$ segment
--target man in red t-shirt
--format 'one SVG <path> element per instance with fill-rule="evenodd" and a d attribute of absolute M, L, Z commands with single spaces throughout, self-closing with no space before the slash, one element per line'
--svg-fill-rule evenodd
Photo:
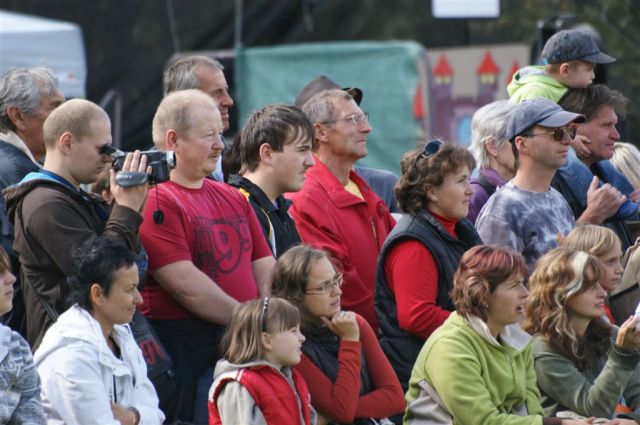
<path fill-rule="evenodd" d="M 217 356 L 219 340 L 234 308 L 240 303 L 268 293 L 270 273 L 275 261 L 265 240 L 259 223 L 249 203 L 238 191 L 226 185 L 206 178 L 214 170 L 223 147 L 220 137 L 223 127 L 220 113 L 214 100 L 199 90 L 185 90 L 169 94 L 160 104 L 153 121 L 153 137 L 155 144 L 175 152 L 176 168 L 172 170 L 170 180 L 150 190 L 140 234 L 149 256 L 149 282 L 143 293 L 144 303 L 141 310 L 150 320 L 173 360 L 179 389 L 177 419 L 193 422 L 192 414 L 204 409 L 206 419 L 206 396 L 212 381 L 212 368 Z"/>

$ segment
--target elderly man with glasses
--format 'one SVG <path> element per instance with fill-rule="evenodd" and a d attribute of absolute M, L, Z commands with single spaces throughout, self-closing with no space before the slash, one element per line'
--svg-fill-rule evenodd
<path fill-rule="evenodd" d="M 303 242 L 329 252 L 338 270 L 344 274 L 342 309 L 354 311 L 362 316 L 377 330 L 377 321 L 374 309 L 375 266 L 380 249 L 395 221 L 379 197 L 353 170 L 354 163 L 367 155 L 367 140 L 371 127 L 366 113 L 361 110 L 351 94 L 343 90 L 335 89 L 318 92 L 301 107 L 314 125 L 314 149 L 315 165 L 308 170 L 302 190 L 290 196 L 293 201 L 291 212 Z"/>
<path fill-rule="evenodd" d="M 511 247 L 521 253 L 525 258 L 529 271 L 531 271 L 537 259 L 550 249 L 558 246 L 558 236 L 566 235 L 575 225 L 575 220 L 570 208 L 561 194 L 550 186 L 556 171 L 566 163 L 571 139 L 575 134 L 575 123 L 584 122 L 585 116 L 565 111 L 556 104 L 545 98 L 534 98 L 517 105 L 512 111 L 508 126 L 507 136 L 511 142 L 519 165 L 515 177 L 501 188 L 490 198 L 481 211 L 476 222 L 476 227 L 484 243 Z"/>

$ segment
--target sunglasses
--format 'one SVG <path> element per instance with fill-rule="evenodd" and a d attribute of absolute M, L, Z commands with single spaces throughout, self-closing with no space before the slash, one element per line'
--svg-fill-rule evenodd
<path fill-rule="evenodd" d="M 574 139 L 576 134 L 577 129 L 574 127 L 569 128 L 555 128 L 545 132 L 533 134 L 526 135 L 522 135 L 525 137 L 533 137 L 547 135 L 552 135 L 555 141 L 562 141 L 564 137 L 565 133 L 571 138 L 569 139 Z"/>
<path fill-rule="evenodd" d="M 444 142 L 438 139 L 434 139 L 426 143 L 423 149 L 420 153 L 415 159 L 415 163 L 422 159 L 427 158 L 437 153 L 444 144 Z"/>

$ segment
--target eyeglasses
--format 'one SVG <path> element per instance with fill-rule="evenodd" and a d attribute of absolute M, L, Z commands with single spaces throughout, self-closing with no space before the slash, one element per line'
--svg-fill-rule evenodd
<path fill-rule="evenodd" d="M 571 138 L 569 139 L 574 139 L 576 134 L 577 129 L 574 127 L 569 128 L 555 128 L 545 132 L 534 134 L 524 134 L 523 137 L 533 137 L 547 135 L 552 135 L 555 141 L 562 141 L 564 137 L 565 133 Z"/>
<path fill-rule="evenodd" d="M 262 311 L 262 332 L 267 332 L 267 321 L 268 309 L 269 297 L 265 297 L 263 300 Z"/>
<path fill-rule="evenodd" d="M 369 114 L 368 112 L 364 112 L 361 114 L 356 114 L 349 116 L 345 118 L 325 121 L 320 123 L 321 124 L 327 124 L 334 123 L 339 121 L 343 121 L 348 122 L 354 125 L 357 125 L 362 122 L 368 123 Z"/>
<path fill-rule="evenodd" d="M 334 276 L 330 282 L 325 282 L 321 287 L 315 288 L 310 288 L 304 291 L 305 294 L 324 294 L 322 295 L 330 294 L 334 288 L 341 288 L 344 282 L 342 273 L 339 273 Z"/>

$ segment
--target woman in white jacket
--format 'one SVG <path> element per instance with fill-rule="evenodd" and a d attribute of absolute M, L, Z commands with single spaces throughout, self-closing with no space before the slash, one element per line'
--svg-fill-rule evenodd
<path fill-rule="evenodd" d="M 42 380 L 42 397 L 49 424 L 114 425 L 161 424 L 165 417 L 158 407 L 158 398 L 148 377 L 145 362 L 127 324 L 132 318 L 138 304 L 143 303 L 138 288 L 138 269 L 135 262 L 135 255 L 117 242 L 104 237 L 100 237 L 80 248 L 68 280 L 73 306 L 63 313 L 47 332 L 34 357 L 37 368 Z"/>

